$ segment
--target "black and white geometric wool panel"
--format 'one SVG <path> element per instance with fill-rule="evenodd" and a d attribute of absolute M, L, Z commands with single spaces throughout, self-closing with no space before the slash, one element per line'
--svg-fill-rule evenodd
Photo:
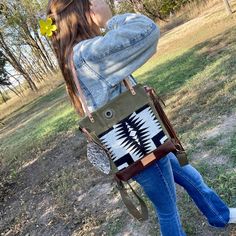
<path fill-rule="evenodd" d="M 100 135 L 99 134 L 99 138 L 104 145 L 110 152 L 112 156 L 112 160 L 119 170 L 121 170 L 127 167 L 131 164 L 140 159 L 146 154 L 151 152 L 166 141 L 168 138 L 163 131 L 160 124 L 149 105 L 146 105 L 141 108 L 130 115 L 115 125 L 110 129 Z"/>

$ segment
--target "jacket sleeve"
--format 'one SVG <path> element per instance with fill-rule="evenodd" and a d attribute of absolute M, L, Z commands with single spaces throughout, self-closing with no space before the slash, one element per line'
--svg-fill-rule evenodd
<path fill-rule="evenodd" d="M 128 13 L 113 16 L 106 24 L 107 33 L 103 36 L 97 36 L 91 39 L 85 40 L 81 47 L 81 55 L 87 66 L 101 77 L 105 79 L 109 85 L 114 86 L 136 70 L 146 62 L 156 51 L 157 44 L 160 36 L 160 31 L 157 25 L 149 18 L 141 14 Z"/>

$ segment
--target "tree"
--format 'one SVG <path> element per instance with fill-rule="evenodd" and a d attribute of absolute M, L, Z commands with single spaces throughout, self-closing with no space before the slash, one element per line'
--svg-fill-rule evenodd
<path fill-rule="evenodd" d="M 1 50 L 0 51 L 0 86 L 1 88 L 7 86 L 11 85 L 10 81 L 8 80 L 7 73 L 5 69 L 6 61 L 6 59 L 3 54 Z M 3 102 L 5 102 L 9 99 L 0 89 L 0 94 Z"/>
<path fill-rule="evenodd" d="M 12 76 L 10 72 L 7 71 L 5 67 L 7 62 L 6 58 L 1 50 L 0 51 L 0 94 L 2 98 L 2 101 L 5 102 L 10 98 L 6 91 L 6 87 L 18 96 L 20 96 L 22 92 L 18 91 L 16 88 L 12 87 L 12 83 L 9 79 L 10 77 L 16 80 L 20 86 L 19 81 L 16 77 Z M 1 90 L 2 88 L 2 92 Z"/>
<path fill-rule="evenodd" d="M 115 1 L 113 0 L 108 0 L 108 3 L 113 13 L 114 15 L 115 13 Z"/>
<path fill-rule="evenodd" d="M 178 10 L 187 3 L 192 1 L 194 0 L 119 0 L 118 3 L 119 7 L 117 9 L 118 13 L 127 12 L 132 12 L 141 13 L 146 15 L 154 20 L 159 20 L 157 19 L 164 21 L 166 17 L 167 17 L 172 13 Z"/>
<path fill-rule="evenodd" d="M 15 69 L 16 73 L 24 77 L 28 84 L 30 89 L 37 91 L 36 82 L 41 82 L 49 73 L 53 72 L 58 68 L 54 62 L 55 60 L 51 47 L 48 41 L 38 34 L 38 17 L 40 9 L 42 9 L 41 2 L 34 0 L 12 0 L 14 1 L 6 0 L 2 0 L 0 4 L 0 46 L 6 59 L 11 66 Z"/>
<path fill-rule="evenodd" d="M 7 73 L 5 69 L 6 62 L 6 58 L 3 55 L 2 51 L 0 51 L 0 85 L 7 86 L 5 85 L 9 85 L 11 84 L 9 80 L 8 81 Z"/>

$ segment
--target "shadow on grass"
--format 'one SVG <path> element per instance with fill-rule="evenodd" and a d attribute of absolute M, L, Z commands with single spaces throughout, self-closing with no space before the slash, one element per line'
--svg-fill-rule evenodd
<path fill-rule="evenodd" d="M 194 47 L 182 55 L 175 58 L 155 67 L 151 70 L 141 75 L 141 82 L 153 87 L 157 90 L 158 94 L 165 99 L 171 99 L 171 106 L 174 110 L 171 115 L 171 119 L 178 124 L 179 131 L 184 132 L 189 129 L 202 130 L 209 122 L 217 119 L 218 117 L 232 112 L 232 108 L 235 107 L 236 99 L 235 93 L 236 87 L 235 79 L 236 69 L 236 48 L 235 44 L 236 32 L 236 26 L 230 30 L 218 35 L 217 36 Z"/>
<path fill-rule="evenodd" d="M 6 132 L 9 128 L 13 127 L 17 127 L 18 125 L 23 123 L 25 122 L 36 115 L 40 113 L 46 108 L 48 109 L 48 108 L 56 106 L 60 104 L 61 103 L 65 93 L 65 89 L 63 84 L 56 89 L 50 92 L 49 94 L 40 96 L 40 97 L 24 106 L 20 108 L 14 112 L 7 118 L 6 117 L 4 121 L 5 123 L 4 128 L 0 129 L 0 133 Z"/>
<path fill-rule="evenodd" d="M 31 159 L 31 153 L 38 152 L 39 150 L 43 151 L 47 145 L 47 142 L 54 139 L 62 132 L 66 132 L 75 128 L 78 118 L 70 106 L 68 101 L 65 97 L 65 92 L 64 87 L 59 87 L 45 96 L 39 98 L 29 104 L 10 117 L 6 122 L 5 128 L 0 130 L 0 143 L 1 159 L 5 168 L 11 167 L 11 172 L 14 174 L 18 166 L 26 159 Z"/>
<path fill-rule="evenodd" d="M 227 53 L 230 57 L 224 63 L 221 68 L 217 68 L 217 72 L 218 76 L 224 75 L 231 76 L 235 74 L 236 69 L 234 65 L 236 58 L 235 60 L 236 48 L 232 52 L 230 47 L 235 43 L 236 32 L 236 28 L 219 35 L 208 41 L 199 44 L 182 55 L 175 58 L 155 67 L 151 70 L 141 75 L 140 76 L 142 81 L 157 89 L 160 93 L 160 95 L 168 95 L 173 94 L 179 89 L 188 81 L 194 79 L 194 76 L 203 71 L 208 66 L 217 60 L 221 58 Z"/>

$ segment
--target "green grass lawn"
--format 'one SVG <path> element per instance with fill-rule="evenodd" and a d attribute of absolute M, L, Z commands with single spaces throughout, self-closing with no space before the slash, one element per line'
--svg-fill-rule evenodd
<path fill-rule="evenodd" d="M 17 172 L 17 168 L 25 162 L 29 161 L 33 153 L 37 152 L 41 152 L 46 148 L 47 144 L 57 136 L 64 132 L 75 129 L 77 124 L 78 118 L 73 109 L 70 105 L 68 99 L 67 99 L 64 85 L 59 87 L 45 96 L 39 98 L 17 111 L 5 121 L 7 126 L 2 130 L 0 135 L 1 139 L 0 146 L 2 161 L 5 165 L 10 165 L 14 174 Z"/>
<path fill-rule="evenodd" d="M 235 167 L 236 161 L 236 129 L 233 123 L 227 122 L 230 116 L 236 113 L 236 28 L 234 19 L 222 14 L 216 14 L 218 10 L 207 14 L 194 30 L 195 22 L 188 23 L 188 27 L 182 26 L 178 27 L 180 32 L 185 32 L 182 36 L 174 37 L 178 33 L 168 32 L 161 38 L 157 54 L 147 63 L 133 74 L 141 83 L 154 87 L 164 99 L 167 106 L 165 110 L 177 131 L 188 153 L 190 161 L 203 175 L 207 183 L 214 188 L 229 205 L 236 206 L 236 171 Z M 70 131 L 76 131 L 78 119 L 67 98 L 64 86 L 60 86 L 45 96 L 39 98 L 16 112 L 5 119 L 5 125 L 0 132 L 0 152 L 2 165 L 9 168 L 11 178 L 17 177 L 18 169 L 25 163 L 30 161 L 33 157 L 32 153 L 43 151 L 49 142 L 61 134 Z M 198 211 L 191 206 L 186 208 L 190 201 L 187 195 L 181 191 L 180 210 L 188 235 L 195 235 L 199 226 L 188 220 L 190 214 L 198 216 Z M 224 122 L 228 123 L 214 135 L 208 135 L 214 128 L 219 127 Z M 111 225 L 111 232 L 115 232 L 115 226 Z M 150 235 L 156 235 L 150 231 Z M 206 18 L 208 27 L 206 27 Z"/>

